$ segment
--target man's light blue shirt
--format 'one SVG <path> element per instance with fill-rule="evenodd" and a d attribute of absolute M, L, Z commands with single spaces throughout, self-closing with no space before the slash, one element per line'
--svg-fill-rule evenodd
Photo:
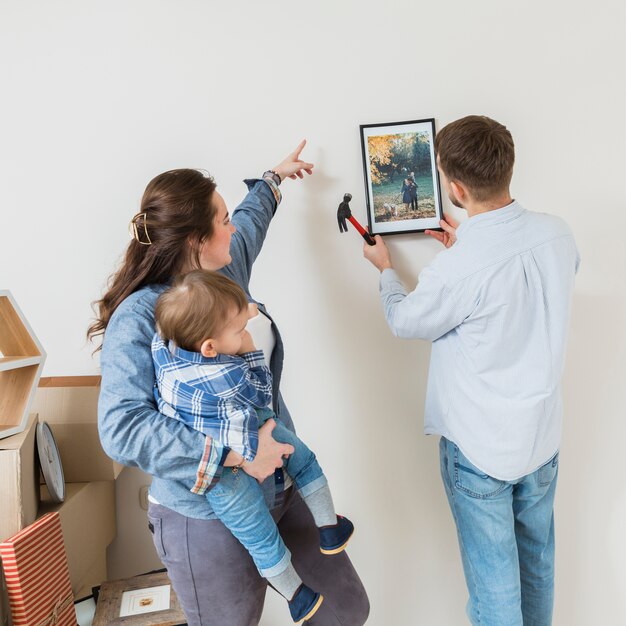
<path fill-rule="evenodd" d="M 457 243 L 439 254 L 420 274 L 417 288 L 408 295 L 394 270 L 388 269 L 381 274 L 380 289 L 385 315 L 392 332 L 398 337 L 426 339 L 433 342 L 425 408 L 425 434 L 439 434 L 456 443 L 469 460 L 487 474 L 502 480 L 514 480 L 534 471 L 554 455 L 560 445 L 562 412 L 560 382 L 563 369 L 572 295 L 579 257 L 573 236 L 567 224 L 559 217 L 526 211 L 515 201 L 502 208 L 473 216 L 457 227 Z"/>

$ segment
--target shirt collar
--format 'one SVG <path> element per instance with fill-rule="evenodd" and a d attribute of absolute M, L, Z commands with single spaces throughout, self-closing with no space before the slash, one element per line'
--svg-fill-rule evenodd
<path fill-rule="evenodd" d="M 230 355 L 218 354 L 214 357 L 204 357 L 201 353 L 186 350 L 177 346 L 174 342 L 170 341 L 167 347 L 170 353 L 175 357 L 188 362 L 203 364 L 212 363 L 229 362 L 237 357 Z"/>
<path fill-rule="evenodd" d="M 525 210 L 515 199 L 512 202 L 498 209 L 493 210 L 475 215 L 465 220 L 457 227 L 456 234 L 457 238 L 464 236 L 471 228 L 479 227 L 482 225 L 494 225 L 506 222 L 518 218 Z"/>

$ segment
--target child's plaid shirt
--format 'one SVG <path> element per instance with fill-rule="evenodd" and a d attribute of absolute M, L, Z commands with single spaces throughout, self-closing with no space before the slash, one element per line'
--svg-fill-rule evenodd
<path fill-rule="evenodd" d="M 220 442 L 224 446 L 237 452 L 250 461 L 254 459 L 258 445 L 258 421 L 255 407 L 264 408 L 272 403 L 272 375 L 265 363 L 263 352 L 259 350 L 236 356 L 220 354 L 213 358 L 179 348 L 170 343 L 169 348 L 156 332 L 152 342 L 152 352 L 156 377 L 155 396 L 160 413 L 177 419 Z"/>

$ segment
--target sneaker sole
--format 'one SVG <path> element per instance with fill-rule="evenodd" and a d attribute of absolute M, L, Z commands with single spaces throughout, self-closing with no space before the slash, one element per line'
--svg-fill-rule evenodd
<path fill-rule="evenodd" d="M 309 619 L 317 612 L 322 603 L 324 599 L 323 595 L 320 594 L 320 595 L 317 601 L 313 607 L 307 614 L 307 615 L 302 618 L 297 622 L 295 623 L 300 623 Z"/>
<path fill-rule="evenodd" d="M 348 543 L 354 534 L 354 529 L 351 534 L 342 545 L 336 548 L 332 549 L 325 549 L 320 547 L 320 553 L 327 555 L 332 555 L 340 553 L 346 549 Z"/>

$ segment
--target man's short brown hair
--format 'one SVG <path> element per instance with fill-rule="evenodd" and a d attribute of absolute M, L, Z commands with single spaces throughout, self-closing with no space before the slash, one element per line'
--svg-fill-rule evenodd
<path fill-rule="evenodd" d="M 455 121 L 447 125 L 435 137 L 435 150 L 439 159 L 439 165 L 449 180 L 457 181 L 468 187 L 473 197 L 479 201 L 487 200 L 502 191 L 507 190 L 512 177 L 514 161 L 514 144 L 511 134 L 505 126 L 487 117 L 472 115 Z"/>
<path fill-rule="evenodd" d="M 206 270 L 194 270 L 176 279 L 170 288 L 158 297 L 155 312 L 155 318 L 158 330 L 164 340 L 172 340 L 177 346 L 193 352 L 197 345 L 206 339 L 218 335 L 234 316 L 241 312 L 248 304 L 246 295 L 242 288 L 230 279 L 218 273 Z"/>

